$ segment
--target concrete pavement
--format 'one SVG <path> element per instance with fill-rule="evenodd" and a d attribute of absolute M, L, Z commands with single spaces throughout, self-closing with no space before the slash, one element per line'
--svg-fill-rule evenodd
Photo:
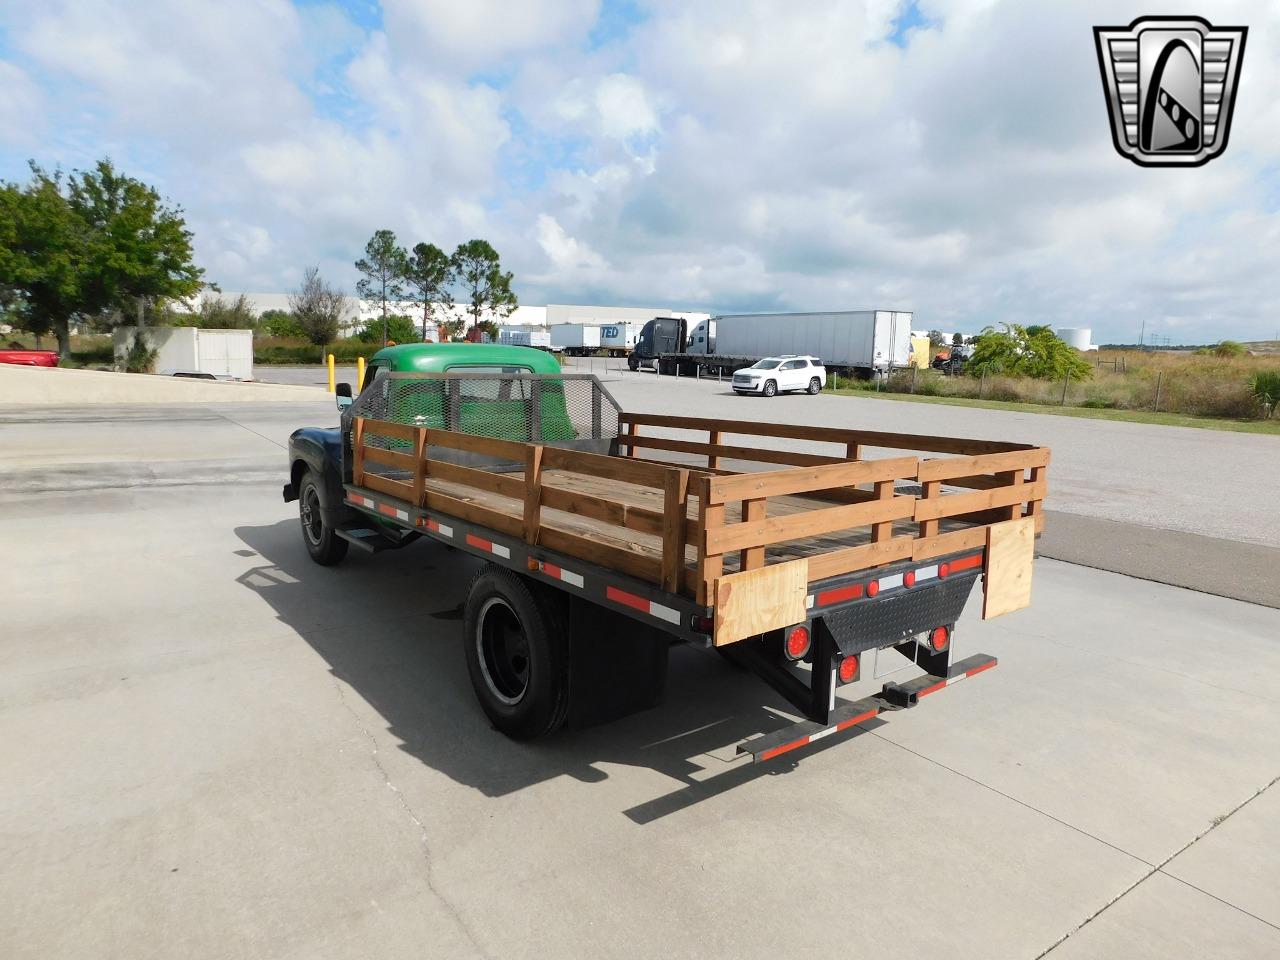
<path fill-rule="evenodd" d="M 784 705 L 755 679 L 698 649 L 674 649 L 666 704 L 614 724 L 522 745 L 489 730 L 466 682 L 458 604 L 476 563 L 432 544 L 319 569 L 305 555 L 292 506 L 281 503 L 282 443 L 294 425 L 335 420 L 329 405 L 183 409 L 152 416 L 124 409 L 90 423 L 66 409 L 0 423 L 0 530 L 21 552 L 10 552 L 0 662 L 0 954 L 9 957 L 770 957 L 830 953 L 991 958 L 1280 955 L 1280 824 L 1274 782 L 1280 771 L 1280 611 L 1050 560 L 1039 562 L 1033 607 L 989 624 L 968 616 L 956 633 L 960 653 L 992 652 L 1001 666 L 887 720 L 760 768 L 743 767 L 733 744 L 783 724 Z M 119 458 L 145 467 L 121 488 Z"/>

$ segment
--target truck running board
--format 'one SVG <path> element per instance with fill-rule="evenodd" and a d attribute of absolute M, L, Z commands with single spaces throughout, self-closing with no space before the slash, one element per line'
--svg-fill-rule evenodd
<path fill-rule="evenodd" d="M 365 527 L 351 527 L 349 528 L 335 528 L 334 533 L 361 551 L 371 555 L 389 549 L 398 549 L 414 539 L 412 534 L 397 540 L 390 537 L 381 531 Z"/>
<path fill-rule="evenodd" d="M 952 665 L 946 677 L 926 675 L 901 684 L 887 682 L 880 694 L 842 705 L 830 713 L 828 725 L 806 720 L 764 736 L 741 743 L 737 748 L 738 754 L 750 754 L 754 763 L 768 760 L 854 726 L 885 712 L 915 707 L 921 698 L 937 692 L 950 685 L 997 666 L 996 657 L 980 654 L 971 656 Z"/>

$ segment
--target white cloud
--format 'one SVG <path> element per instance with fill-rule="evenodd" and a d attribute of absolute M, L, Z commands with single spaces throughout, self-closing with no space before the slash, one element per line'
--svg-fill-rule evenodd
<path fill-rule="evenodd" d="M 927 25 L 910 32 L 905 49 L 886 41 L 901 0 L 813 0 L 799 7 L 758 0 L 722 5 L 653 0 L 640 23 L 597 49 L 589 39 L 600 13 L 596 0 L 538 0 L 528 3 L 386 0 L 379 30 L 360 29 L 338 6 L 247 0 L 190 6 L 150 0 L 53 0 L 0 10 L 9 59 L 0 64 L 0 164 L 17 177 L 28 153 L 49 165 L 83 165 L 106 153 L 184 205 L 196 234 L 198 253 L 223 288 L 286 289 L 313 262 L 344 284 L 369 233 L 382 226 L 447 247 L 476 235 L 491 239 L 514 271 L 522 300 L 682 301 L 714 310 L 896 306 L 918 311 L 922 325 L 975 327 L 1007 318 L 1094 326 L 1098 339 L 1132 338 L 1142 320 L 1201 339 L 1271 335 L 1280 308 L 1280 154 L 1280 8 L 1205 0 L 1196 12 L 1218 23 L 1247 22 L 1252 29 L 1228 155 L 1196 171 L 1141 170 L 1114 155 L 1099 86 L 1091 26 L 1118 20 L 1113 4 L 1100 1 L 1027 4 L 1016 0 L 919 0 Z"/>
<path fill-rule="evenodd" d="M 624 140 L 653 133 L 658 130 L 658 116 L 650 102 L 642 83 L 634 77 L 623 74 L 613 74 L 601 79 L 595 93 L 595 105 L 600 117 L 601 128 L 604 136 L 620 140 Z"/>

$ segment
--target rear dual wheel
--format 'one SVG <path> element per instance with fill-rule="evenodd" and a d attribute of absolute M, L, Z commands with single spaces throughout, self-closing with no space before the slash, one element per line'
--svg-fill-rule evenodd
<path fill-rule="evenodd" d="M 568 631 L 559 597 L 502 567 L 488 565 L 477 574 L 469 589 L 464 614 L 464 638 L 467 667 L 477 700 L 495 728 L 515 739 L 532 739 L 556 731 L 566 720 L 569 697 L 569 670 Z"/>

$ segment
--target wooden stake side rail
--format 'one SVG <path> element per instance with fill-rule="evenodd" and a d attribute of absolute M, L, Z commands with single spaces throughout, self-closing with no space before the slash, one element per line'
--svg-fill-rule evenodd
<path fill-rule="evenodd" d="M 1043 528 L 1049 450 L 1025 445 L 830 428 L 623 413 L 619 444 L 625 455 L 615 456 L 362 418 L 353 422 L 353 484 L 429 509 L 436 510 L 649 582 L 668 592 L 690 595 L 703 604 L 713 604 L 727 554 L 737 554 L 739 573 L 777 562 L 767 551 L 791 543 L 808 559 L 808 577 L 814 582 L 906 559 L 921 560 L 984 545 L 986 524 L 1025 515 L 1035 517 L 1037 531 Z M 727 434 L 843 444 L 845 456 L 798 453 L 724 443 Z M 493 457 L 510 465 L 505 472 L 448 462 L 430 455 L 434 447 Z M 637 456 L 639 447 L 706 456 L 706 466 L 670 463 Z M 672 440 L 639 432 L 638 425 L 705 432 L 708 442 Z M 861 460 L 866 446 L 953 454 L 942 458 L 906 456 Z M 784 466 L 757 472 L 731 472 L 720 466 L 726 458 Z M 862 529 L 865 541 L 842 547 L 832 535 Z M 372 464 L 399 472 L 403 479 L 371 471 Z M 378 437 L 398 441 L 397 450 L 375 445 Z M 903 522 L 915 523 L 915 536 L 904 535 Z M 919 494 L 894 486 L 919 483 Z M 601 480 L 617 486 L 603 497 Z"/>

